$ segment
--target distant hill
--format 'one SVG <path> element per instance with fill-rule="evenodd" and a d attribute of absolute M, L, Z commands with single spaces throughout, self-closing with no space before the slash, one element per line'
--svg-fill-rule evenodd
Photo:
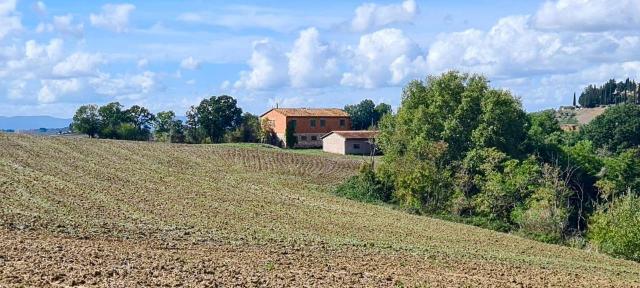
<path fill-rule="evenodd" d="M 24 116 L 6 117 L 0 116 L 0 129 L 5 130 L 5 129 L 20 130 L 29 130 L 43 128 L 63 128 L 68 127 L 72 120 L 68 119 L 57 118 L 49 116 Z"/>

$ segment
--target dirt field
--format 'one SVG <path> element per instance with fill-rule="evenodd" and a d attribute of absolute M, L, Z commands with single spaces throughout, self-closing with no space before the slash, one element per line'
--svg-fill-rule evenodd
<path fill-rule="evenodd" d="M 432 287 L 471 286 L 516 287 L 529 286 L 640 287 L 640 264 L 611 258 L 597 253 L 544 244 L 505 234 L 409 214 L 386 207 L 359 203 L 330 195 L 334 186 L 357 170 L 359 160 L 338 156 L 308 155 L 252 146 L 199 145 L 195 146 L 22 136 L 0 134 L 0 286 L 244 286 L 421 286 Z"/>

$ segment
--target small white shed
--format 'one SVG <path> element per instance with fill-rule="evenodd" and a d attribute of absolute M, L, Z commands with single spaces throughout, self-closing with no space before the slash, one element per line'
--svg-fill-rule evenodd
<path fill-rule="evenodd" d="M 380 131 L 368 131 L 364 130 L 362 131 L 334 131 L 327 134 L 322 137 L 323 149 L 326 152 L 345 155 L 347 154 L 362 155 L 370 155 L 375 146 L 375 141 Z"/>

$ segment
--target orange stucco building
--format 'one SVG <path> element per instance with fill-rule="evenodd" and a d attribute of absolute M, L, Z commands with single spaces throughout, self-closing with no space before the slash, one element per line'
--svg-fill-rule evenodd
<path fill-rule="evenodd" d="M 327 109 L 297 108 L 274 108 L 261 115 L 261 119 L 266 118 L 269 122 L 278 139 L 278 142 L 285 147 L 285 134 L 287 125 L 293 125 L 295 128 L 295 135 L 298 141 L 297 147 L 322 147 L 322 136 L 330 132 L 340 130 L 351 130 L 351 121 L 350 117 L 344 110 L 331 108 Z"/>

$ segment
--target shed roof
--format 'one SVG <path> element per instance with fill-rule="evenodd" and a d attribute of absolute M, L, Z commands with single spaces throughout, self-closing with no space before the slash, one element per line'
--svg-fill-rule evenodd
<path fill-rule="evenodd" d="M 323 139 L 331 135 L 332 134 L 336 134 L 346 139 L 370 139 L 375 138 L 379 135 L 379 131 L 364 130 L 354 131 L 356 130 L 352 131 L 333 131 L 328 133 L 321 137 Z"/>
<path fill-rule="evenodd" d="M 275 111 L 288 117 L 349 117 L 348 113 L 341 109 L 335 108 L 274 108 L 261 115 L 261 117 L 272 111 Z"/>

